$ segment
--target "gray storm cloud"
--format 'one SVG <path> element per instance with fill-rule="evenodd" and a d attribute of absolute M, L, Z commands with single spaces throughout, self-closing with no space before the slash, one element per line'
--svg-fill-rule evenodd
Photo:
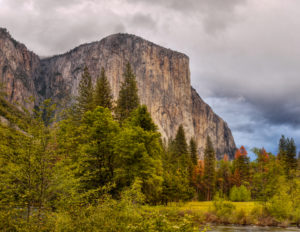
<path fill-rule="evenodd" d="M 16 39 L 24 43 L 32 50 L 41 55 L 51 55 L 64 52 L 82 43 L 98 40 L 110 34 L 118 32 L 126 32 L 135 34 L 166 47 L 186 53 L 190 58 L 192 84 L 203 98 L 211 104 L 213 109 L 229 123 L 238 145 L 257 146 L 264 146 L 275 152 L 280 134 L 294 137 L 300 146 L 300 44 L 300 20 L 299 15 L 300 1 L 288 0 L 172 0 L 100 0 L 0 0 L 0 26 L 7 28 Z"/>

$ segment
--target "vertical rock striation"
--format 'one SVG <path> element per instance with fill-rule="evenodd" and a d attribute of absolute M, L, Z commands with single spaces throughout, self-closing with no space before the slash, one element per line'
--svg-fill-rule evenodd
<path fill-rule="evenodd" d="M 32 52 L 28 51 L 24 44 L 19 43 L 12 38 L 6 29 L 0 28 L 0 82 L 4 85 L 6 94 L 6 98 L 11 102 L 16 102 L 20 104 L 19 107 L 23 106 L 29 109 L 32 109 L 38 97 L 35 87 L 34 79 L 37 75 L 39 71 L 40 61 L 39 57 Z M 31 96 L 36 100 L 30 100 Z"/>
<path fill-rule="evenodd" d="M 118 93 L 123 79 L 123 74 L 127 61 L 131 64 L 137 79 L 141 103 L 146 105 L 165 140 L 175 136 L 178 126 L 182 124 L 188 138 L 195 137 L 199 146 L 199 155 L 202 157 L 207 134 L 211 137 L 219 159 L 226 153 L 232 158 L 235 147 L 234 141 L 230 130 L 225 122 L 211 110 L 209 106 L 204 102 L 190 85 L 189 58 L 184 54 L 161 47 L 134 35 L 122 34 L 117 34 L 106 37 L 100 41 L 82 45 L 64 54 L 40 60 L 37 56 L 26 50 L 25 46 L 20 44 L 14 45 L 13 41 L 7 42 L 0 39 L 0 54 L 5 52 L 5 62 L 0 61 L 0 73 L 4 68 L 6 63 L 11 64 L 18 63 L 18 68 L 10 68 L 11 72 L 0 77 L 7 83 L 19 80 L 17 69 L 26 74 L 21 82 L 25 86 L 15 87 L 11 84 L 5 84 L 11 87 L 8 93 L 13 92 L 15 97 L 9 99 L 18 100 L 24 105 L 24 99 L 31 94 L 41 100 L 51 98 L 58 103 L 77 95 L 79 83 L 84 67 L 87 66 L 94 82 L 100 73 L 101 67 L 105 67 L 115 101 L 118 97 Z"/>
<path fill-rule="evenodd" d="M 231 131 L 228 126 L 226 122 L 223 120 L 216 114 L 214 112 L 208 104 L 206 104 L 198 94 L 195 89 L 192 88 L 192 105 L 193 103 L 192 111 L 193 119 L 195 134 L 196 139 L 198 143 L 199 154 L 202 155 L 204 151 L 206 139 L 209 135 L 216 151 L 217 159 L 223 159 L 224 154 L 228 154 L 231 159 L 233 159 L 236 147 Z"/>
<path fill-rule="evenodd" d="M 168 138 L 172 137 L 181 123 L 189 136 L 194 134 L 192 114 L 192 108 L 189 67 L 189 60 L 186 55 L 163 48 L 133 35 L 121 34 L 115 34 L 97 42 L 80 46 L 66 54 L 42 60 L 41 63 L 43 68 L 38 83 L 39 83 L 38 92 L 46 98 L 52 97 L 57 100 L 61 100 L 66 94 L 73 95 L 77 94 L 78 86 L 84 66 L 87 66 L 94 82 L 99 74 L 102 66 L 105 69 L 111 85 L 114 98 L 116 101 L 123 78 L 123 74 L 126 63 L 130 62 L 137 78 L 140 99 L 142 104 L 146 104 L 163 137 Z"/>

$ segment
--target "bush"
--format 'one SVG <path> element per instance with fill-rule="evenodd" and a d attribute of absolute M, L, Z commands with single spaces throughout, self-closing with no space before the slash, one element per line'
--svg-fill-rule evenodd
<path fill-rule="evenodd" d="M 239 187 L 233 186 L 230 191 L 230 195 L 229 197 L 231 201 L 236 202 L 243 202 L 250 201 L 251 199 L 251 192 L 243 185 L 242 185 Z"/>
<path fill-rule="evenodd" d="M 233 213 L 236 208 L 232 203 L 224 201 L 224 199 L 217 196 L 215 196 L 213 203 L 213 212 L 221 222 L 225 223 L 229 223 L 231 217 Z"/>
<path fill-rule="evenodd" d="M 280 191 L 271 198 L 266 204 L 266 208 L 271 216 L 272 216 L 276 219 L 281 222 L 292 217 L 292 213 L 294 210 L 293 206 L 292 201 L 289 196 L 285 191 Z"/>

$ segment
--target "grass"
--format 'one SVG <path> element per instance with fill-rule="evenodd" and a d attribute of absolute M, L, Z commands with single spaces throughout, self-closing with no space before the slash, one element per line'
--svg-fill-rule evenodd
<path fill-rule="evenodd" d="M 239 224 L 243 225 L 248 224 L 258 224 L 258 221 L 253 220 L 252 213 L 253 209 L 258 207 L 258 203 L 254 202 L 227 202 L 235 206 L 235 209 L 231 212 L 226 211 L 216 212 L 212 201 L 204 201 L 202 202 L 194 202 L 180 203 L 176 202 L 170 203 L 166 206 L 161 205 L 157 206 L 145 206 L 144 210 L 157 214 L 162 214 L 167 216 L 170 220 L 175 221 L 179 220 L 183 217 L 188 216 L 193 220 L 196 225 L 204 225 L 207 223 L 228 224 Z"/>
<path fill-rule="evenodd" d="M 197 213 L 204 213 L 208 212 L 212 209 L 213 205 L 213 201 L 204 201 L 202 202 L 186 202 L 188 203 L 176 202 L 170 203 L 166 206 L 152 206 L 153 210 L 172 210 L 187 211 L 191 211 Z M 249 212 L 255 207 L 257 203 L 255 202 L 229 202 L 236 206 L 236 210 L 238 210 L 242 209 L 248 213 Z"/>

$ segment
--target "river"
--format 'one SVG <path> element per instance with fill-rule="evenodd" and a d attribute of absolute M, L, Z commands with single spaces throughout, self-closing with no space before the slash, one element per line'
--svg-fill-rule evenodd
<path fill-rule="evenodd" d="M 222 232 L 293 232 L 295 231 L 300 232 L 300 229 L 299 229 L 295 227 L 284 228 L 268 227 L 249 226 L 210 226 L 210 229 L 207 231 Z"/>

